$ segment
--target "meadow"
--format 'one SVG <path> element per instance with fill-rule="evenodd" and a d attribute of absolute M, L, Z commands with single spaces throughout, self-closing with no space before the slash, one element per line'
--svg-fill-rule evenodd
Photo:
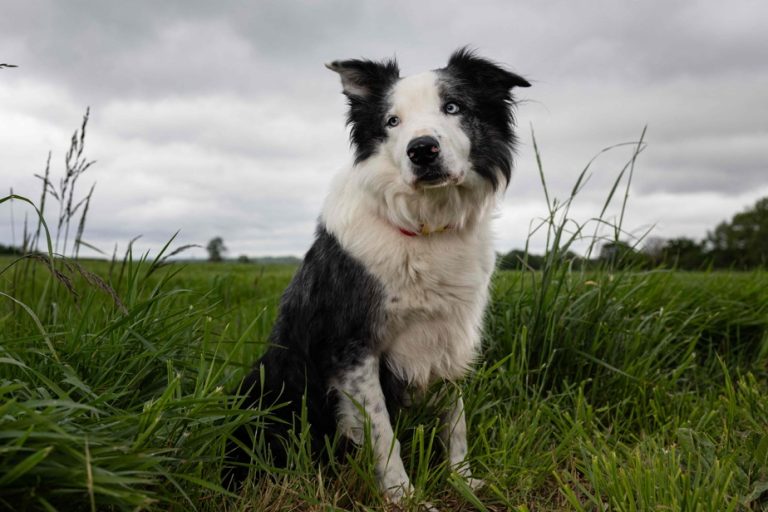
<path fill-rule="evenodd" d="M 576 271 L 555 259 L 541 272 L 497 272 L 482 353 L 474 373 L 461 384 L 466 398 L 472 466 L 488 485 L 474 494 L 440 460 L 435 418 L 421 405 L 397 419 L 404 459 L 419 493 L 405 509 L 418 510 L 421 499 L 447 510 L 670 510 L 695 511 L 766 510 L 768 499 L 768 273 L 686 273 L 663 269 L 647 272 L 596 270 Z M 170 263 L 162 258 L 168 249 L 153 257 L 128 253 L 122 261 L 53 260 L 54 274 L 48 257 L 0 260 L 0 497 L 0 509 L 17 510 L 386 510 L 373 481 L 371 452 L 364 447 L 343 461 L 317 465 L 307 453 L 304 433 L 299 430 L 291 467 L 277 470 L 261 457 L 255 465 L 271 471 L 275 478 L 248 484 L 241 493 L 226 492 L 218 483 L 226 437 L 242 422 L 263 422 L 270 410 L 240 411 L 229 393 L 264 347 L 280 295 L 296 268 L 232 263 Z"/>
<path fill-rule="evenodd" d="M 521 271 L 496 271 L 481 353 L 474 370 L 462 383 L 469 430 L 469 458 L 475 474 L 487 483 L 475 493 L 445 465 L 440 450 L 435 411 L 419 404 L 395 420 L 404 460 L 417 492 L 400 510 L 419 510 L 426 500 L 441 510 L 514 511 L 768 511 L 768 272 L 690 272 L 661 267 L 644 271 L 618 261 L 576 265 L 569 254 L 575 240 L 588 240 L 591 248 L 627 235 L 621 228 L 636 158 L 643 146 L 641 136 L 627 165 L 620 171 L 599 215 L 582 225 L 569 219 L 568 208 L 588 178 L 588 163 L 565 202 L 551 197 L 538 160 L 549 215 L 531 230 L 546 233 L 547 251 L 538 271 L 530 268 L 522 251 Z M 392 510 L 376 488 L 370 443 L 329 463 L 318 463 L 308 451 L 306 424 L 296 425 L 287 468 L 273 468 L 257 444 L 252 467 L 273 477 L 249 481 L 239 493 L 222 489 L 220 479 L 225 446 L 234 429 L 249 423 L 257 432 L 274 409 L 240 410 L 234 389 L 264 349 L 281 294 L 296 266 L 173 261 L 180 250 L 172 240 L 152 254 L 134 254 L 131 248 L 110 260 L 78 259 L 90 193 L 79 203 L 71 201 L 75 177 L 90 165 L 81 155 L 86 117 L 80 137 L 73 136 L 72 161 L 58 194 L 60 216 L 55 239 L 42 220 L 26 247 L 48 249 L 21 256 L 0 257 L 0 510 L 166 510 L 231 511 Z M 71 258 L 56 254 L 62 226 L 64 246 L 78 205 L 83 205 Z M 625 180 L 620 213 L 608 223 L 606 213 Z M 49 188 L 47 168 L 42 183 Z"/>

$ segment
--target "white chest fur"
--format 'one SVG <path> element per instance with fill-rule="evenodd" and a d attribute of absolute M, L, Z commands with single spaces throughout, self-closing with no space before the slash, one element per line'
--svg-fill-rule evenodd
<path fill-rule="evenodd" d="M 323 219 L 327 227 L 339 240 L 343 247 L 364 265 L 384 286 L 386 297 L 382 352 L 386 353 L 392 371 L 416 387 L 425 387 L 435 379 L 455 380 L 464 375 L 476 356 L 480 341 L 483 317 L 488 295 L 488 285 L 494 262 L 490 231 L 490 203 L 474 206 L 481 209 L 469 216 L 461 211 L 461 228 L 425 236 L 410 237 L 403 234 L 366 201 L 365 192 L 355 189 L 354 180 L 337 179 L 323 211 Z"/>
<path fill-rule="evenodd" d="M 472 253 L 468 248 L 485 249 L 457 234 L 443 233 L 424 238 L 401 240 L 405 246 L 397 258 L 381 257 L 372 271 L 385 283 L 387 294 L 387 345 L 385 349 L 393 371 L 401 377 L 419 387 L 423 387 L 436 378 L 455 380 L 464 375 L 475 357 L 480 343 L 483 314 L 487 300 L 488 281 L 492 268 L 492 254 Z"/>

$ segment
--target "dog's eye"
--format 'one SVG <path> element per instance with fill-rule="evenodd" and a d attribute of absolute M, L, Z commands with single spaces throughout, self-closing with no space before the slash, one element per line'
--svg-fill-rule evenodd
<path fill-rule="evenodd" d="M 400 123 L 400 118 L 396 116 L 391 116 L 387 119 L 386 123 L 388 127 L 395 127 L 399 125 Z"/>
<path fill-rule="evenodd" d="M 457 103 L 453 102 L 449 102 L 444 105 L 443 109 L 446 114 L 453 115 L 459 114 L 461 112 L 461 108 L 460 107 Z"/>

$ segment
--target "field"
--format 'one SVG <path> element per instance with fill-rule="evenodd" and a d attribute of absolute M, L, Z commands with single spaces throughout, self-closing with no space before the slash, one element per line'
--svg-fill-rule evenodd
<path fill-rule="evenodd" d="M 768 507 L 768 279 L 767 273 L 687 273 L 664 270 L 645 272 L 570 269 L 566 263 L 553 261 L 541 272 L 500 272 L 495 276 L 482 357 L 473 374 L 462 383 L 468 415 L 471 464 L 488 485 L 474 494 L 441 463 L 433 415 L 418 406 L 397 421 L 404 459 L 419 493 L 405 508 L 416 510 L 424 499 L 444 510 L 540 510 L 693 511 L 764 510 Z M 307 454 L 301 431 L 291 468 L 272 471 L 275 479 L 250 484 L 238 495 L 219 488 L 219 473 L 226 436 L 247 420 L 257 425 L 270 411 L 239 411 L 228 394 L 264 347 L 280 295 L 295 268 L 246 264 L 171 263 L 128 254 L 125 262 L 55 260 L 55 276 L 46 257 L 0 263 L 0 351 L 0 508 L 11 510 L 387 510 L 373 483 L 371 451 L 365 447 L 341 462 L 317 466 Z"/>

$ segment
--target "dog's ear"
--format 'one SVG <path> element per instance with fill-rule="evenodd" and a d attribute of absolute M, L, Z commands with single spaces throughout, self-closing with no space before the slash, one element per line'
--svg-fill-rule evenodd
<path fill-rule="evenodd" d="M 486 90 L 490 92 L 494 91 L 506 95 L 513 87 L 530 87 L 530 83 L 524 78 L 503 68 L 491 61 L 477 56 L 471 49 L 464 47 L 454 52 L 449 59 L 447 70 L 465 82 Z"/>
<path fill-rule="evenodd" d="M 365 98 L 386 89 L 393 82 L 399 78 L 399 69 L 396 60 L 387 60 L 380 62 L 352 59 L 354 60 L 334 61 L 325 65 L 329 69 L 336 72 L 340 75 L 344 94 L 349 97 Z"/>

